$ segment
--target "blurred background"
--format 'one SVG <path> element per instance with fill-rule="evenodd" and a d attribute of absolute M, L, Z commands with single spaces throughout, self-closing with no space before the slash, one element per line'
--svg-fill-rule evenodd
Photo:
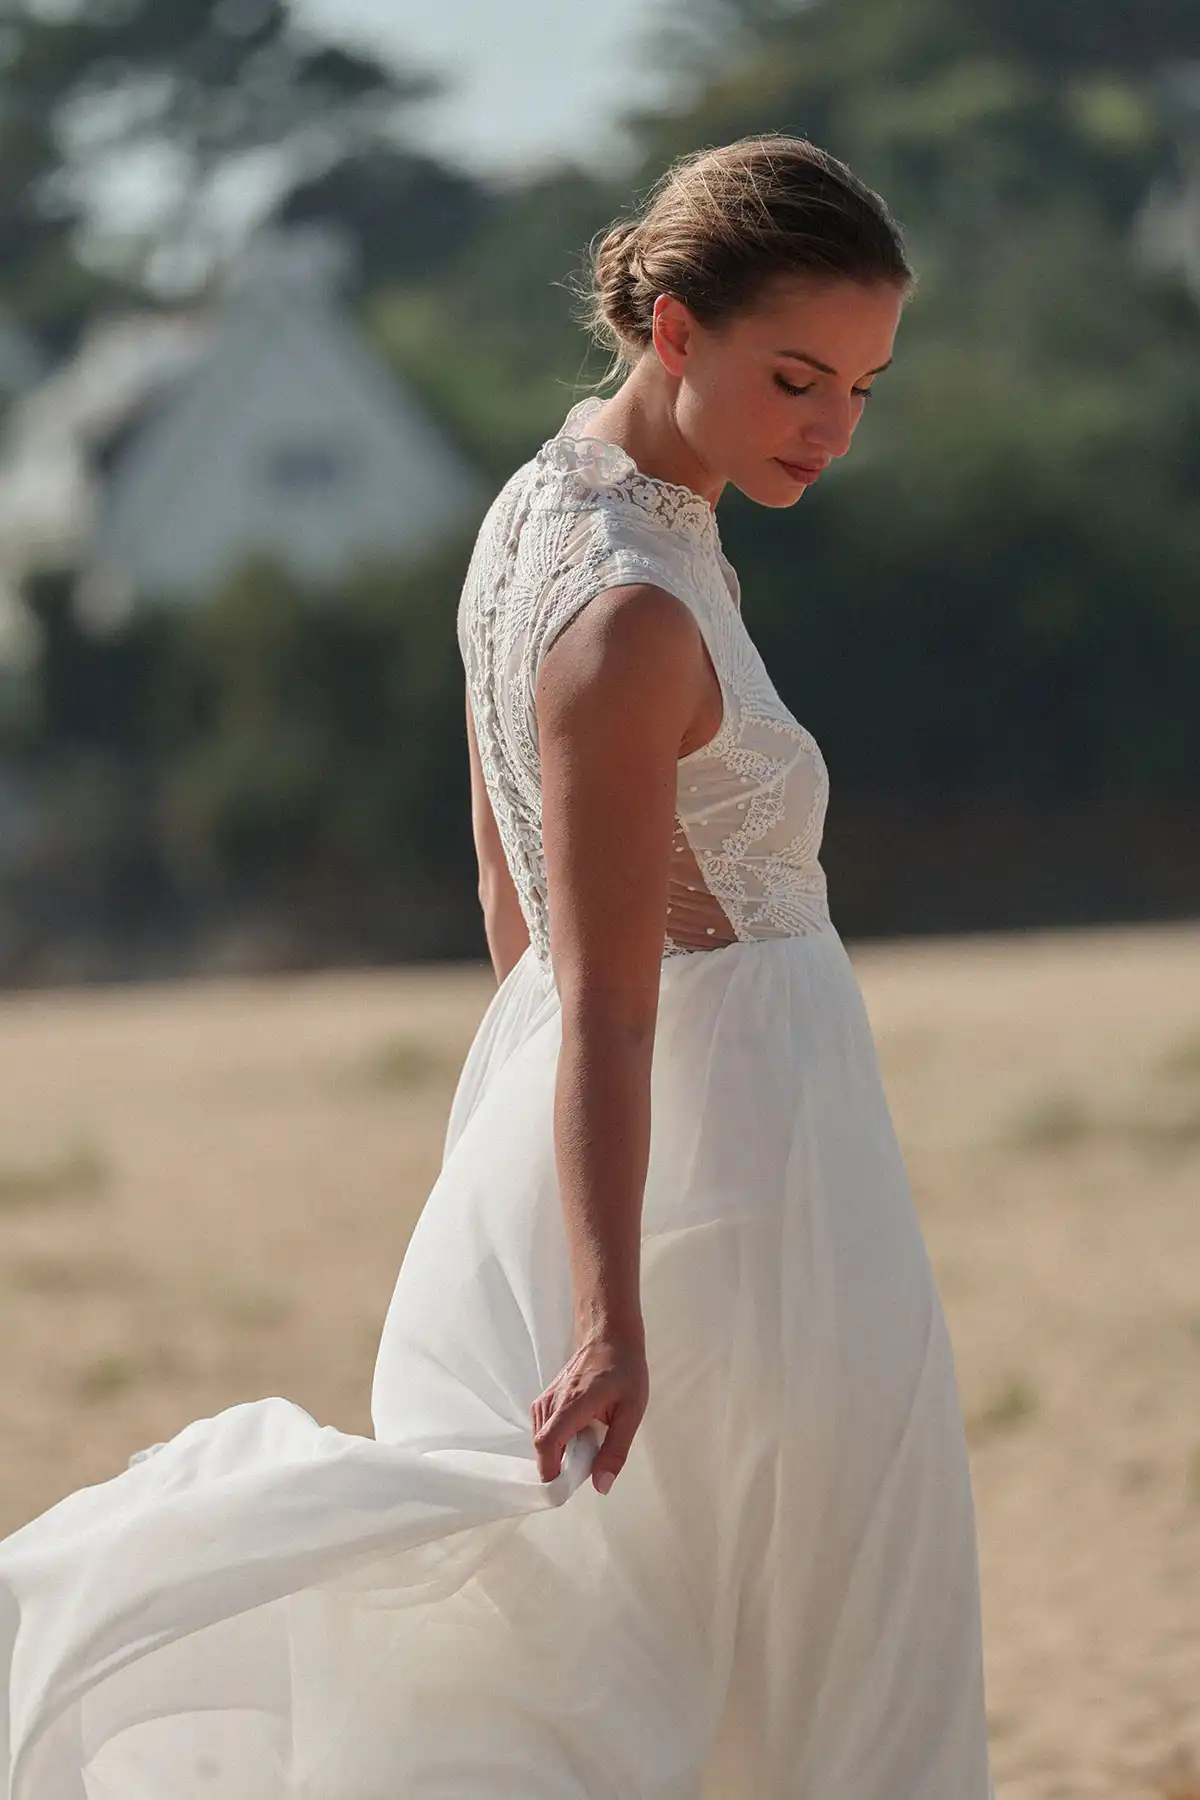
<path fill-rule="evenodd" d="M 904 224 L 921 283 L 852 454 L 795 510 L 721 500 L 721 537 L 742 578 L 747 623 L 785 700 L 820 740 L 833 777 L 824 856 L 834 919 L 853 947 L 957 1351 L 978 1497 L 994 1756 L 1002 1800 L 1200 1795 L 1200 368 L 1200 0 L 441 0 L 0 0 L 0 988 L 0 1530 L 205 1411 L 278 1390 L 347 1429 L 369 1430 L 369 1372 L 397 1263 L 434 1176 L 456 1070 L 492 989 L 476 895 L 455 607 L 477 526 L 493 494 L 605 370 L 576 323 L 588 243 L 682 152 L 765 129 L 809 134 L 884 193 Z"/>
<path fill-rule="evenodd" d="M 493 492 L 603 372 L 572 311 L 588 242 L 680 152 L 766 128 L 802 131 L 835 150 L 888 196 L 906 226 L 922 285 L 854 453 L 801 507 L 774 514 L 728 493 L 720 514 L 757 640 L 786 700 L 821 740 L 834 775 L 825 858 L 840 927 L 857 936 L 1195 915 L 1200 898 L 1200 11 L 1195 0 L 919 0 L 701 0 L 625 0 L 603 7 L 461 0 L 431 11 L 383 0 L 118 0 L 8 4 L 0 12 L 0 978 L 8 986 L 180 972 L 480 955 L 454 611 L 473 533 Z"/>

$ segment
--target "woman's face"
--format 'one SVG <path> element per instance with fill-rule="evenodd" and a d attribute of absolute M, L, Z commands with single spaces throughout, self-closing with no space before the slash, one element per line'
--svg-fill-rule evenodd
<path fill-rule="evenodd" d="M 780 508 L 794 503 L 833 459 L 846 454 L 875 379 L 889 362 L 905 294 L 888 283 L 865 285 L 840 279 L 816 283 L 789 278 L 773 285 L 758 305 L 713 329 L 702 326 L 681 302 L 664 294 L 655 302 L 655 346 L 664 365 L 681 379 L 674 404 L 678 429 L 716 487 L 727 480 L 757 503 Z"/>

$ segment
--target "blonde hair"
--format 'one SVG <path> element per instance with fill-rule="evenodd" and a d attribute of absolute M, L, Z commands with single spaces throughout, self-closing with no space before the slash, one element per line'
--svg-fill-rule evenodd
<path fill-rule="evenodd" d="M 716 326 L 754 304 L 772 281 L 787 275 L 909 288 L 915 279 L 905 255 L 901 230 L 882 198 L 857 178 L 845 164 L 804 138 L 779 133 L 753 136 L 677 158 L 652 187 L 639 208 L 590 242 L 590 278 L 574 289 L 582 302 L 582 324 L 614 357 L 603 383 L 622 375 L 651 343 L 654 301 L 662 292 L 676 296 L 705 325 Z"/>

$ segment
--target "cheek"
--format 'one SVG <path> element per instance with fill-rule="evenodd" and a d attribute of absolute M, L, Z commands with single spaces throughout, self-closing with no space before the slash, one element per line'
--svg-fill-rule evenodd
<path fill-rule="evenodd" d="M 803 418 L 804 399 L 787 395 L 769 378 L 758 377 L 740 392 L 736 406 L 736 419 L 733 426 L 738 441 L 748 452 L 771 454 L 795 440 L 797 428 Z"/>
<path fill-rule="evenodd" d="M 794 455 L 798 444 L 802 444 L 807 438 L 814 415 L 818 410 L 810 396 L 791 396 L 778 389 L 774 389 L 772 401 L 764 410 L 763 444 L 769 455 Z"/>
<path fill-rule="evenodd" d="M 761 454 L 762 447 L 777 440 L 780 424 L 769 387 L 764 393 L 761 383 L 724 379 L 710 387 L 694 416 L 691 440 L 711 467 L 724 468 L 741 465 Z"/>

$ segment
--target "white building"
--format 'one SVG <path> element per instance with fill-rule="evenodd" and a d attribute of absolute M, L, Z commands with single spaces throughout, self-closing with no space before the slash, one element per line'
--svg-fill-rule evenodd
<path fill-rule="evenodd" d="M 76 567 L 85 601 L 102 616 L 137 595 L 184 598 L 210 591 L 234 566 L 256 552 L 271 554 L 303 580 L 333 584 L 362 559 L 378 555 L 402 564 L 419 562 L 450 534 L 478 520 L 487 502 L 486 487 L 415 397 L 377 362 L 337 304 L 329 259 L 307 237 L 260 246 L 213 314 L 141 315 L 103 322 L 88 336 L 76 357 L 13 407 L 0 463 L 0 576 L 10 588 L 33 566 Z"/>

